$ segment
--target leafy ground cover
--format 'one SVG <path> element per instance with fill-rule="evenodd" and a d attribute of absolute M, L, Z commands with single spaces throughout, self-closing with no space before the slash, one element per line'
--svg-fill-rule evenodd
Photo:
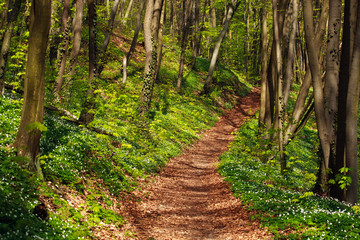
<path fill-rule="evenodd" d="M 185 70 L 184 88 L 181 95 L 175 92 L 174 87 L 177 77 L 177 61 L 169 61 L 179 54 L 178 48 L 173 46 L 165 46 L 164 66 L 160 74 L 160 80 L 156 85 L 149 119 L 145 121 L 138 118 L 137 113 L 138 98 L 142 83 L 142 65 L 136 61 L 129 68 L 129 78 L 126 86 L 120 83 L 119 67 L 115 60 L 107 64 L 101 79 L 97 81 L 96 100 L 97 109 L 95 121 L 88 126 L 80 126 L 64 117 L 60 117 L 56 112 L 46 111 L 44 125 L 47 130 L 42 134 L 40 159 L 43 172 L 43 179 L 38 179 L 25 169 L 27 159 L 15 157 L 15 151 L 11 146 L 15 138 L 21 113 L 22 101 L 15 92 L 8 92 L 5 96 L 0 98 L 0 170 L 0 239 L 75 239 L 104 237 L 105 231 L 110 239 L 120 232 L 125 221 L 122 215 L 121 199 L 124 194 L 139 187 L 138 182 L 150 175 L 156 173 L 170 158 L 180 154 L 181 150 L 199 137 L 199 133 L 213 125 L 225 108 L 231 108 L 236 102 L 235 93 L 230 86 L 236 84 L 243 94 L 250 90 L 249 86 L 241 83 L 239 77 L 228 70 L 219 68 L 217 72 L 217 83 L 210 98 L 199 96 L 208 65 L 207 60 L 200 58 L 195 71 Z M 54 103 L 54 99 L 50 92 L 46 93 L 47 103 L 51 102 L 62 108 L 70 110 L 75 116 L 80 113 L 86 82 L 79 77 L 87 68 L 80 64 L 78 68 L 78 79 L 74 79 L 62 97 L 69 100 Z M 49 216 L 43 216 L 44 220 L 34 214 L 34 208 L 44 205 L 48 208 Z M 122 53 L 115 49 L 109 58 L 122 59 Z"/>
<path fill-rule="evenodd" d="M 254 119 L 244 124 L 236 135 L 236 139 L 232 144 L 230 150 L 222 155 L 219 171 L 231 184 L 233 192 L 252 209 L 257 210 L 259 214 L 257 216 L 268 229 L 273 233 L 277 239 L 359 239 L 360 233 L 360 215 L 359 206 L 350 206 L 332 199 L 318 196 L 311 191 L 316 179 L 316 171 L 317 161 L 315 152 L 318 145 L 316 132 L 306 127 L 289 145 L 286 150 L 289 168 L 284 175 L 280 174 L 279 161 L 275 159 L 265 164 L 260 161 L 263 154 L 270 155 L 275 154 L 267 152 L 260 148 L 257 133 L 257 121 Z"/>

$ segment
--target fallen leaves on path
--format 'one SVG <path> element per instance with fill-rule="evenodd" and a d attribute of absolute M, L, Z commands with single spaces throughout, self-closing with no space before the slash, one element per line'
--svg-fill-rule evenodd
<path fill-rule="evenodd" d="M 141 202 L 133 201 L 128 207 L 132 229 L 138 239 L 174 240 L 181 239 L 232 239 L 271 239 L 271 235 L 266 230 L 259 227 L 259 223 L 251 220 L 251 212 L 237 199 L 233 195 L 228 185 L 217 172 L 216 165 L 221 154 L 228 149 L 228 144 L 236 137 L 231 133 L 238 129 L 243 122 L 254 114 L 258 107 L 260 95 L 259 89 L 254 89 L 249 95 L 241 99 L 238 106 L 230 111 L 219 120 L 214 127 L 205 132 L 200 140 L 178 157 L 171 159 L 168 164 L 149 186 L 141 191 L 142 196 L 149 196 Z"/>

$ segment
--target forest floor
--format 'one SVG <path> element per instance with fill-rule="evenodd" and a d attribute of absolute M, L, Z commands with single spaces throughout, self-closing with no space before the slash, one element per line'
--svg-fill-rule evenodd
<path fill-rule="evenodd" d="M 259 226 L 259 222 L 250 219 L 257 212 L 247 210 L 246 206 L 233 196 L 229 186 L 217 172 L 217 165 L 219 156 L 228 149 L 229 143 L 234 140 L 234 132 L 248 119 L 255 113 L 258 108 L 260 99 L 260 89 L 254 89 L 249 95 L 239 100 L 239 104 L 232 110 L 228 112 L 217 122 L 215 126 L 203 133 L 202 138 L 187 149 L 181 155 L 170 160 L 160 174 L 152 179 L 153 181 L 136 193 L 143 201 L 129 200 L 126 206 L 127 217 L 129 226 L 125 227 L 129 229 L 132 234 L 128 234 L 128 238 L 165 240 L 186 239 L 271 239 L 271 234 Z"/>

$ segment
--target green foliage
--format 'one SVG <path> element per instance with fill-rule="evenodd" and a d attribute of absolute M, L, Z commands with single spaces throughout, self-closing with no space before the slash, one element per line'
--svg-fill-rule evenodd
<path fill-rule="evenodd" d="M 310 143 L 316 138 L 316 133 L 308 129 L 304 129 L 294 141 L 288 146 L 287 151 L 289 167 L 284 175 L 280 175 L 278 160 L 261 163 L 262 155 L 270 156 L 274 154 L 260 151 L 257 133 L 257 120 L 251 120 L 243 125 L 236 137 L 235 141 L 232 145 L 230 151 L 222 155 L 219 171 L 231 184 L 233 192 L 243 201 L 249 204 L 249 208 L 257 210 L 262 213 L 256 216 L 261 220 L 262 224 L 275 234 L 275 239 L 357 239 L 360 232 L 359 213 L 356 213 L 356 209 L 329 198 L 322 198 L 309 191 L 315 182 L 316 159 L 308 156 L 316 149 L 316 145 Z"/>

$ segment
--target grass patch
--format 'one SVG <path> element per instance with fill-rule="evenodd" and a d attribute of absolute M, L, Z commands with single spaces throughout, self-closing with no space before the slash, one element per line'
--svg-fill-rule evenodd
<path fill-rule="evenodd" d="M 313 130 L 305 128 L 287 147 L 287 152 L 289 169 L 284 175 L 280 174 L 279 160 L 275 159 L 265 164 L 260 161 L 262 154 L 275 154 L 263 151 L 258 144 L 257 129 L 257 121 L 253 119 L 244 124 L 237 134 L 235 142 L 231 145 L 231 149 L 222 155 L 218 171 L 229 181 L 236 196 L 249 205 L 249 208 L 258 210 L 260 214 L 257 216 L 266 227 L 274 234 L 276 239 L 358 239 L 360 231 L 360 214 L 356 210 L 358 206 L 352 207 L 329 198 L 324 198 L 314 195 L 310 190 L 315 182 L 316 178 L 317 160 L 314 153 L 317 147 L 317 134 Z"/>

